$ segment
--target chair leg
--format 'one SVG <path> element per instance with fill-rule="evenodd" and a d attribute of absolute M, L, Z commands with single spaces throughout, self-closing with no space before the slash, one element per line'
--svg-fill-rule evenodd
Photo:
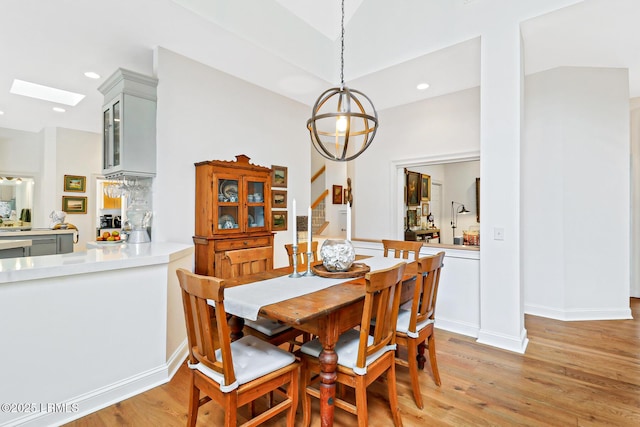
<path fill-rule="evenodd" d="M 368 427 L 368 422 L 367 394 L 366 385 L 364 380 L 365 376 L 357 376 L 355 386 L 356 403 L 357 415 L 358 427 Z"/>
<path fill-rule="evenodd" d="M 289 386 L 287 392 L 287 396 L 292 402 L 287 415 L 287 427 L 294 427 L 298 402 L 299 392 L 299 368 L 291 372 L 291 377 Z"/>
<path fill-rule="evenodd" d="M 310 396 L 307 392 L 307 387 L 310 382 L 311 375 L 308 364 L 302 356 L 301 365 L 300 386 L 302 402 L 303 420 L 303 427 L 309 427 L 311 423 L 311 401 Z"/>
<path fill-rule="evenodd" d="M 423 405 L 419 382 L 419 374 L 417 353 L 417 349 L 416 340 L 410 339 L 407 344 L 408 358 L 409 373 L 411 381 L 412 389 L 416 405 L 419 409 L 423 409 Z"/>
<path fill-rule="evenodd" d="M 231 392 L 226 394 L 225 399 L 224 409 L 225 415 L 225 427 L 237 427 L 237 392 Z"/>
<path fill-rule="evenodd" d="M 197 419 L 199 406 L 199 397 L 200 393 L 199 389 L 195 385 L 195 376 L 193 372 L 191 374 L 191 381 L 188 415 L 187 425 L 190 427 L 195 427 Z"/>
<path fill-rule="evenodd" d="M 428 343 L 429 357 L 432 370 L 434 377 L 435 384 L 440 387 L 441 383 L 436 357 L 435 337 L 433 334 L 428 337 Z"/>
<path fill-rule="evenodd" d="M 402 427 L 402 422 L 401 415 L 399 409 L 399 404 L 397 395 L 396 380 L 395 362 L 393 359 L 391 365 L 387 372 L 388 394 L 390 406 L 395 427 Z"/>

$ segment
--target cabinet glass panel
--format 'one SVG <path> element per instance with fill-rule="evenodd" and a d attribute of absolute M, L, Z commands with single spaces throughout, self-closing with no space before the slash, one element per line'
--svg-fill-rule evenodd
<path fill-rule="evenodd" d="M 249 228 L 256 227 L 264 227 L 265 225 L 264 210 L 264 206 L 250 206 L 248 209 L 248 219 L 247 223 Z"/>
<path fill-rule="evenodd" d="M 218 230 L 230 230 L 239 228 L 238 217 L 238 206 L 228 205 L 222 206 L 218 205 Z"/>
<path fill-rule="evenodd" d="M 110 134 L 109 129 L 111 125 L 110 112 L 109 108 L 103 112 L 103 169 L 106 169 L 110 167 L 109 163 L 110 155 Z"/>
<path fill-rule="evenodd" d="M 120 166 L 121 142 L 121 105 L 120 101 L 113 104 L 113 166 Z"/>
<path fill-rule="evenodd" d="M 219 180 L 218 193 L 218 203 L 238 203 L 238 180 Z"/>
<path fill-rule="evenodd" d="M 248 181 L 247 186 L 248 190 L 247 191 L 247 202 L 252 203 L 264 203 L 264 182 Z"/>

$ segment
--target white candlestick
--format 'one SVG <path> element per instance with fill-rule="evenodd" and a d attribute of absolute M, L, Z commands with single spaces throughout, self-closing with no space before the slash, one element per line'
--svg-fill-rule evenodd
<path fill-rule="evenodd" d="M 297 245 L 298 241 L 297 240 L 297 231 L 296 210 L 296 201 L 297 200 L 293 199 L 292 210 L 292 220 L 293 240 L 293 245 Z"/>
<path fill-rule="evenodd" d="M 351 239 L 351 205 L 349 202 L 347 205 L 347 218 L 346 235 L 346 239 L 350 241 Z"/>
<path fill-rule="evenodd" d="M 310 251 L 312 239 L 312 209 L 310 206 L 308 209 L 308 245 L 309 251 Z"/>

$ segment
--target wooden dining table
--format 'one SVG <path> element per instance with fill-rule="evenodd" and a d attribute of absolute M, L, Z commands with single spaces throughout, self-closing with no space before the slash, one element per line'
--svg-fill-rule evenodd
<path fill-rule="evenodd" d="M 352 279 L 345 278 L 344 282 L 321 290 L 262 306 L 259 311 L 260 316 L 272 319 L 317 336 L 322 344 L 323 349 L 319 357 L 321 363 L 320 384 L 320 404 L 321 426 L 328 427 L 333 425 L 334 414 L 335 386 L 338 357 L 334 350 L 340 334 L 360 324 L 365 296 L 365 278 L 361 277 Z M 225 280 L 226 287 L 244 285 L 290 274 L 292 267 L 284 267 L 250 275 Z M 416 262 L 408 262 L 403 281 L 401 303 L 412 299 L 417 267 Z M 235 316 L 229 322 L 233 339 L 241 338 L 244 319 Z M 306 266 L 298 266 L 299 272 L 305 272 Z M 397 262 L 408 261 L 399 258 Z M 229 301 L 226 295 L 224 301 Z"/>

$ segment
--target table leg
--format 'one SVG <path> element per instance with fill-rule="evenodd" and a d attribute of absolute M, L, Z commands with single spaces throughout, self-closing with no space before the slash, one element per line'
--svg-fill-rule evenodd
<path fill-rule="evenodd" d="M 235 315 L 231 315 L 228 319 L 228 323 L 230 330 L 231 341 L 235 341 L 243 337 L 244 319 Z"/>
<path fill-rule="evenodd" d="M 333 426 L 334 412 L 334 402 L 336 393 L 337 363 L 338 357 L 331 345 L 331 348 L 324 348 L 319 356 L 319 361 L 321 366 L 320 381 L 320 405 L 321 427 L 329 427 Z"/>

